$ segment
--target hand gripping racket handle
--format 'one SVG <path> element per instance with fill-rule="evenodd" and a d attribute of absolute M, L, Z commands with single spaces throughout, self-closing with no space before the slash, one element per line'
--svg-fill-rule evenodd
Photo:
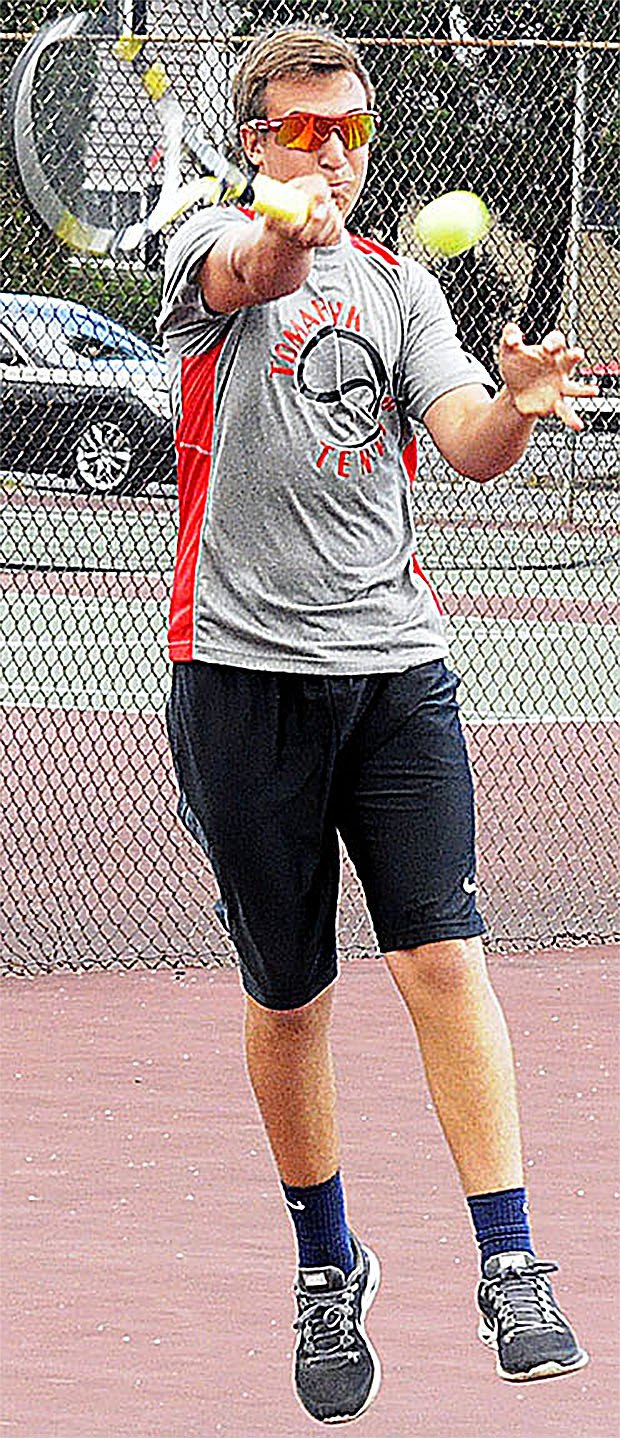
<path fill-rule="evenodd" d="M 259 174 L 252 179 L 250 188 L 252 196 L 249 202 L 257 212 L 285 222 L 303 225 L 309 217 L 310 209 L 309 198 L 300 190 L 296 190 L 268 177 Z"/>

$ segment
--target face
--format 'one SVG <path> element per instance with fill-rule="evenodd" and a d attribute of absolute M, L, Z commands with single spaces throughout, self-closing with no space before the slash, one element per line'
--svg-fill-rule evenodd
<path fill-rule="evenodd" d="M 344 146 L 341 136 L 334 130 L 319 150 L 309 153 L 298 150 L 289 150 L 277 144 L 273 133 L 257 134 L 247 126 L 241 126 L 241 139 L 248 158 L 264 174 L 284 182 L 306 175 L 320 174 L 328 181 L 335 203 L 346 217 L 350 214 L 364 184 L 368 165 L 368 145 L 348 152 Z M 271 81 L 266 89 L 266 118 L 283 117 L 295 111 L 306 111 L 320 115 L 337 116 L 369 108 L 363 83 L 353 72 L 343 70 L 322 76 L 305 78 L 293 76 Z"/>

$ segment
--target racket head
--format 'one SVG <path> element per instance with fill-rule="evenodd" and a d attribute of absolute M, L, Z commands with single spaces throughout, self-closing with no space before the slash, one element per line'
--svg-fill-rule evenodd
<path fill-rule="evenodd" d="M 91 42 L 84 42 L 86 15 L 79 13 L 46 22 L 32 38 L 19 56 L 9 79 L 6 104 L 9 139 L 13 160 L 26 197 L 33 209 L 55 235 L 73 248 L 101 254 L 107 253 L 111 227 L 98 221 L 85 199 L 80 201 L 83 188 L 84 144 L 77 132 L 76 119 L 89 103 L 97 80 L 96 53 Z"/>
<path fill-rule="evenodd" d="M 12 71 L 5 97 L 10 146 L 17 172 L 30 205 L 57 238 L 75 250 L 97 256 L 129 255 L 146 239 L 174 221 L 196 203 L 239 202 L 253 204 L 258 211 L 300 223 L 307 215 L 307 203 L 302 196 L 258 175 L 253 182 L 213 144 L 200 120 L 187 114 L 170 90 L 168 76 L 160 61 L 149 67 L 141 58 L 142 41 L 116 38 L 106 17 L 80 11 L 46 22 L 24 48 Z M 154 154 L 164 162 L 156 184 L 150 162 Z"/>
<path fill-rule="evenodd" d="M 165 189 L 167 209 L 175 210 L 172 198 L 179 185 L 181 143 L 177 115 L 173 134 L 161 123 L 168 112 L 159 113 L 127 64 L 120 64 L 113 54 L 114 38 L 103 19 L 81 11 L 44 24 L 22 51 L 13 69 L 6 92 L 6 117 L 12 158 L 23 189 L 32 208 L 58 239 L 78 251 L 102 256 L 113 253 L 123 233 L 131 225 L 134 247 L 151 232 L 149 218 Z M 163 166 L 154 174 L 148 163 L 155 149 L 163 156 Z"/>

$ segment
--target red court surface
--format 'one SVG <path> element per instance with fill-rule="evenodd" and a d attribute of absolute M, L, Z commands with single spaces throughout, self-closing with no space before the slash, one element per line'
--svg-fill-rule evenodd
<path fill-rule="evenodd" d="M 192 971 L 176 976 L 163 971 L 8 978 L 3 985 L 3 1373 L 0 1433 L 17 1438 L 296 1438 L 320 1428 L 300 1410 L 291 1389 L 293 1239 L 244 1069 L 241 1039 L 242 1004 L 237 973 Z M 569 1377 L 526 1385 L 509 1385 L 495 1376 L 493 1358 L 476 1339 L 477 1256 L 465 1205 L 427 1093 L 408 1017 L 380 960 L 344 963 L 337 992 L 334 1037 L 350 1220 L 382 1258 L 383 1282 L 368 1325 L 384 1366 L 383 1390 L 357 1429 L 369 1438 L 505 1438 L 617 1438 L 620 1425 L 618 1394 L 618 947 L 491 959 L 491 973 L 509 1019 L 518 1063 L 528 1182 L 537 1250 L 562 1265 L 554 1286 L 592 1357 L 591 1365 Z"/>
<path fill-rule="evenodd" d="M 200 850 L 175 819 L 176 790 L 162 716 L 102 711 L 4 710 L 4 750 L 0 757 L 0 784 L 5 783 L 6 799 L 0 822 L 0 906 L 7 934 L 0 952 L 0 969 L 87 963 L 109 965 L 112 960 L 182 962 L 232 953 L 211 908 L 217 893 Z M 568 721 L 564 723 L 516 722 L 465 725 L 477 787 L 479 861 L 481 910 L 492 926 L 491 941 L 497 949 L 534 948 L 542 941 L 557 947 L 619 935 L 614 902 L 618 865 L 612 830 L 615 804 L 620 804 L 620 773 L 615 759 L 620 748 L 620 723 Z M 374 945 L 359 903 L 347 892 L 340 916 L 342 948 Z"/>

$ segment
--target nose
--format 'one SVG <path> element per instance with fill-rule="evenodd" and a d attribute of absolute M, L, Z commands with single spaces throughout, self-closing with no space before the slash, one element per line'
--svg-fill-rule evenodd
<path fill-rule="evenodd" d="M 336 129 L 333 129 L 328 137 L 320 148 L 319 157 L 321 163 L 325 164 L 329 167 L 340 168 L 346 161 L 348 153 L 340 134 Z"/>

